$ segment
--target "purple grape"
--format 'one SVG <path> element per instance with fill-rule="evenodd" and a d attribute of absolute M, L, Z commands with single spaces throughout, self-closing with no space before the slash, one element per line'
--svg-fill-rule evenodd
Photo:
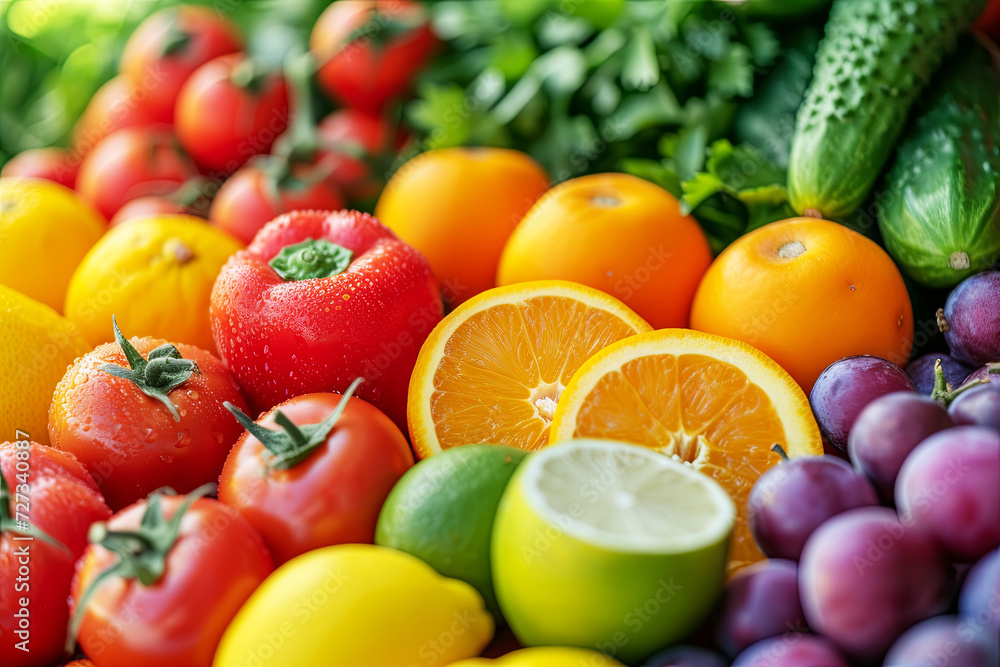
<path fill-rule="evenodd" d="M 985 629 L 957 616 L 939 616 L 922 622 L 906 631 L 893 645 L 883 663 L 884 667 L 939 667 L 951 665 L 955 667 L 996 667 L 1000 662 L 1000 652 L 995 641 Z"/>
<path fill-rule="evenodd" d="M 795 458 L 768 469 L 757 481 L 749 494 L 747 503 L 750 529 L 759 548 L 769 557 L 798 561 L 808 538 L 824 521 L 847 510 L 879 503 L 875 489 L 845 461 L 828 456 Z"/>
<path fill-rule="evenodd" d="M 897 391 L 914 391 L 914 386 L 904 371 L 893 363 L 876 356 L 854 356 L 841 359 L 828 366 L 818 378 L 810 393 L 811 407 L 821 430 L 830 443 L 846 452 L 849 432 L 858 415 L 867 404 L 880 396 Z"/>
<path fill-rule="evenodd" d="M 680 645 L 669 648 L 655 655 L 647 660 L 643 667 L 727 667 L 730 663 L 718 654 L 707 649 L 695 646 Z"/>
<path fill-rule="evenodd" d="M 756 563 L 740 571 L 726 586 L 715 632 L 717 646 L 727 655 L 733 657 L 758 641 L 790 632 L 804 632 L 806 627 L 799 596 L 797 565 L 793 561 L 781 559 L 771 559 Z"/>
<path fill-rule="evenodd" d="M 856 470 L 872 482 L 883 499 L 891 503 L 893 499 L 895 481 L 904 461 L 913 449 L 928 437 L 954 425 L 946 410 L 933 399 L 911 392 L 903 391 L 885 395 L 874 400 L 863 409 L 851 430 L 848 442 L 848 452 Z"/>
<path fill-rule="evenodd" d="M 917 392 L 926 396 L 930 396 L 934 386 L 935 374 L 934 370 L 936 361 L 941 360 L 942 368 L 946 382 L 954 388 L 960 386 L 972 371 L 970 367 L 957 361 L 947 354 L 927 354 L 913 360 L 905 367 L 905 371 L 912 382 Z"/>
<path fill-rule="evenodd" d="M 1000 271 L 993 270 L 973 275 L 959 284 L 948 297 L 943 311 L 938 311 L 939 327 L 943 332 L 953 358 L 974 367 L 1000 360 Z"/>
<path fill-rule="evenodd" d="M 955 559 L 969 561 L 976 560 L 1000 545 L 1000 433 L 987 428 L 974 426 L 958 426 L 933 435 L 918 446 L 903 464 L 896 483 L 895 498 L 900 517 L 908 525 L 930 537 L 938 546 Z"/>
<path fill-rule="evenodd" d="M 987 427 L 1000 432 L 1000 382 L 992 382 L 977 386 L 962 392 L 953 400 L 948 409 L 948 413 L 957 425 L 977 425 Z"/>
<path fill-rule="evenodd" d="M 1000 638 L 1000 550 L 994 550 L 978 561 L 967 574 L 959 596 L 959 613 L 975 625 L 991 631 L 996 637 Z"/>
<path fill-rule="evenodd" d="M 823 524 L 807 542 L 799 567 L 800 594 L 806 619 L 811 628 L 829 639 L 843 652 L 853 657 L 869 659 L 881 656 L 902 632 L 914 624 L 943 611 L 948 603 L 950 588 L 946 564 L 929 537 L 902 524 L 890 508 L 866 507 L 845 512 Z"/>
<path fill-rule="evenodd" d="M 991 380 L 991 377 L 996 379 L 996 383 L 1000 385 L 1000 361 L 999 361 L 981 366 L 968 375 L 961 384 L 962 385 L 967 384 L 972 381 L 979 380 Z M 993 366 L 997 366 L 997 371 L 990 375 L 990 371 Z"/>
<path fill-rule="evenodd" d="M 790 634 L 763 640 L 753 645 L 738 656 L 731 667 L 849 667 L 847 660 L 841 655 L 833 644 L 824 638 L 805 634 Z"/>

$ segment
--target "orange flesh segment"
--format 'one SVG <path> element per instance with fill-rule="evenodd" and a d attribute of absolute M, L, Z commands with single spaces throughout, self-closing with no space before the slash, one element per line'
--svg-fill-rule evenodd
<path fill-rule="evenodd" d="M 788 451 L 783 425 L 769 397 L 738 368 L 707 356 L 695 354 L 671 355 L 647 355 L 627 362 L 622 367 L 601 377 L 582 403 L 575 426 L 574 437 L 605 438 L 637 443 L 686 460 L 721 484 L 730 494 L 737 508 L 738 518 L 731 547 L 729 568 L 731 572 L 764 558 L 754 542 L 747 523 L 746 501 L 753 484 L 764 471 L 778 463 L 780 458 L 770 447 L 777 443 Z"/>
<path fill-rule="evenodd" d="M 588 358 L 607 345 L 637 333 L 632 327 L 616 315 L 569 298 L 547 296 L 527 299 L 517 304 L 500 304 L 470 316 L 449 338 L 434 376 L 430 410 L 441 449 L 481 442 L 500 443 L 531 451 L 546 445 L 555 403 L 571 377 Z"/>

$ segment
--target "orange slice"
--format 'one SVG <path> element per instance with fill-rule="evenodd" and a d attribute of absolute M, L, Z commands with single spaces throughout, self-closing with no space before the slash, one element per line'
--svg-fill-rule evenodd
<path fill-rule="evenodd" d="M 746 499 L 756 479 L 780 459 L 770 448 L 779 443 L 790 457 L 823 454 L 821 437 L 804 392 L 786 372 L 763 353 L 740 341 L 684 329 L 664 329 L 636 336 L 606 347 L 581 366 L 561 396 L 550 431 L 550 444 L 573 438 L 603 438 L 641 444 L 687 462 L 719 482 L 732 496 L 738 512 L 729 559 L 730 573 L 764 557 L 753 541 L 746 519 Z"/>
<path fill-rule="evenodd" d="M 548 432 L 558 399 L 576 371 L 595 352 L 616 341 L 650 330 L 650 326 L 624 304 L 603 292 L 575 283 L 564 281 L 536 281 L 487 290 L 462 304 L 437 325 L 420 350 L 410 383 L 407 408 L 408 427 L 415 452 L 420 459 L 452 447 L 476 443 L 504 444 L 531 451 L 548 443 Z"/>

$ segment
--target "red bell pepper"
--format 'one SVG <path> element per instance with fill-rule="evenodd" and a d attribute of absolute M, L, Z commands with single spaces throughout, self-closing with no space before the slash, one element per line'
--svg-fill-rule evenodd
<path fill-rule="evenodd" d="M 355 393 L 383 411 L 405 432 L 407 388 L 420 346 L 442 316 L 442 301 L 427 259 L 371 216 L 354 211 L 297 211 L 281 216 L 264 226 L 247 249 L 234 255 L 220 273 L 213 289 L 211 311 L 213 333 L 218 350 L 245 390 L 254 408 L 262 412 L 293 396 L 314 392 L 345 391 L 357 377 L 365 378 Z"/>

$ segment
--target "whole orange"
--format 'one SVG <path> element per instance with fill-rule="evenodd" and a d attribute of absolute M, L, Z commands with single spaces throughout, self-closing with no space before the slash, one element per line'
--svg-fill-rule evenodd
<path fill-rule="evenodd" d="M 524 215 L 549 187 L 548 175 L 531 157 L 517 151 L 495 148 L 449 148 L 425 152 L 402 166 L 390 180 L 379 200 L 375 212 L 376 217 L 427 258 L 441 287 L 445 301 L 454 306 L 494 286 L 498 261 L 505 242 Z"/>
<path fill-rule="evenodd" d="M 913 339 L 913 319 L 910 300 L 900 273 L 889 256 L 876 243 L 838 223 L 812 218 L 795 218 L 768 224 L 738 239 L 719 255 L 706 274 L 698 290 L 691 313 L 691 328 L 740 340 L 760 349 L 785 369 L 808 394 L 820 373 L 832 362 L 849 355 L 877 355 L 902 366 L 908 359 Z"/>
<path fill-rule="evenodd" d="M 669 192 L 647 181 L 626 174 L 606 173 L 586 176 L 567 181 L 550 190 L 528 213 L 511 236 L 501 257 L 497 280 L 498 285 L 545 279 L 561 279 L 585 284 L 617 297 L 655 328 L 686 327 L 693 297 L 702 276 L 711 262 L 711 252 L 704 234 L 694 219 L 681 213 L 676 199 Z"/>

